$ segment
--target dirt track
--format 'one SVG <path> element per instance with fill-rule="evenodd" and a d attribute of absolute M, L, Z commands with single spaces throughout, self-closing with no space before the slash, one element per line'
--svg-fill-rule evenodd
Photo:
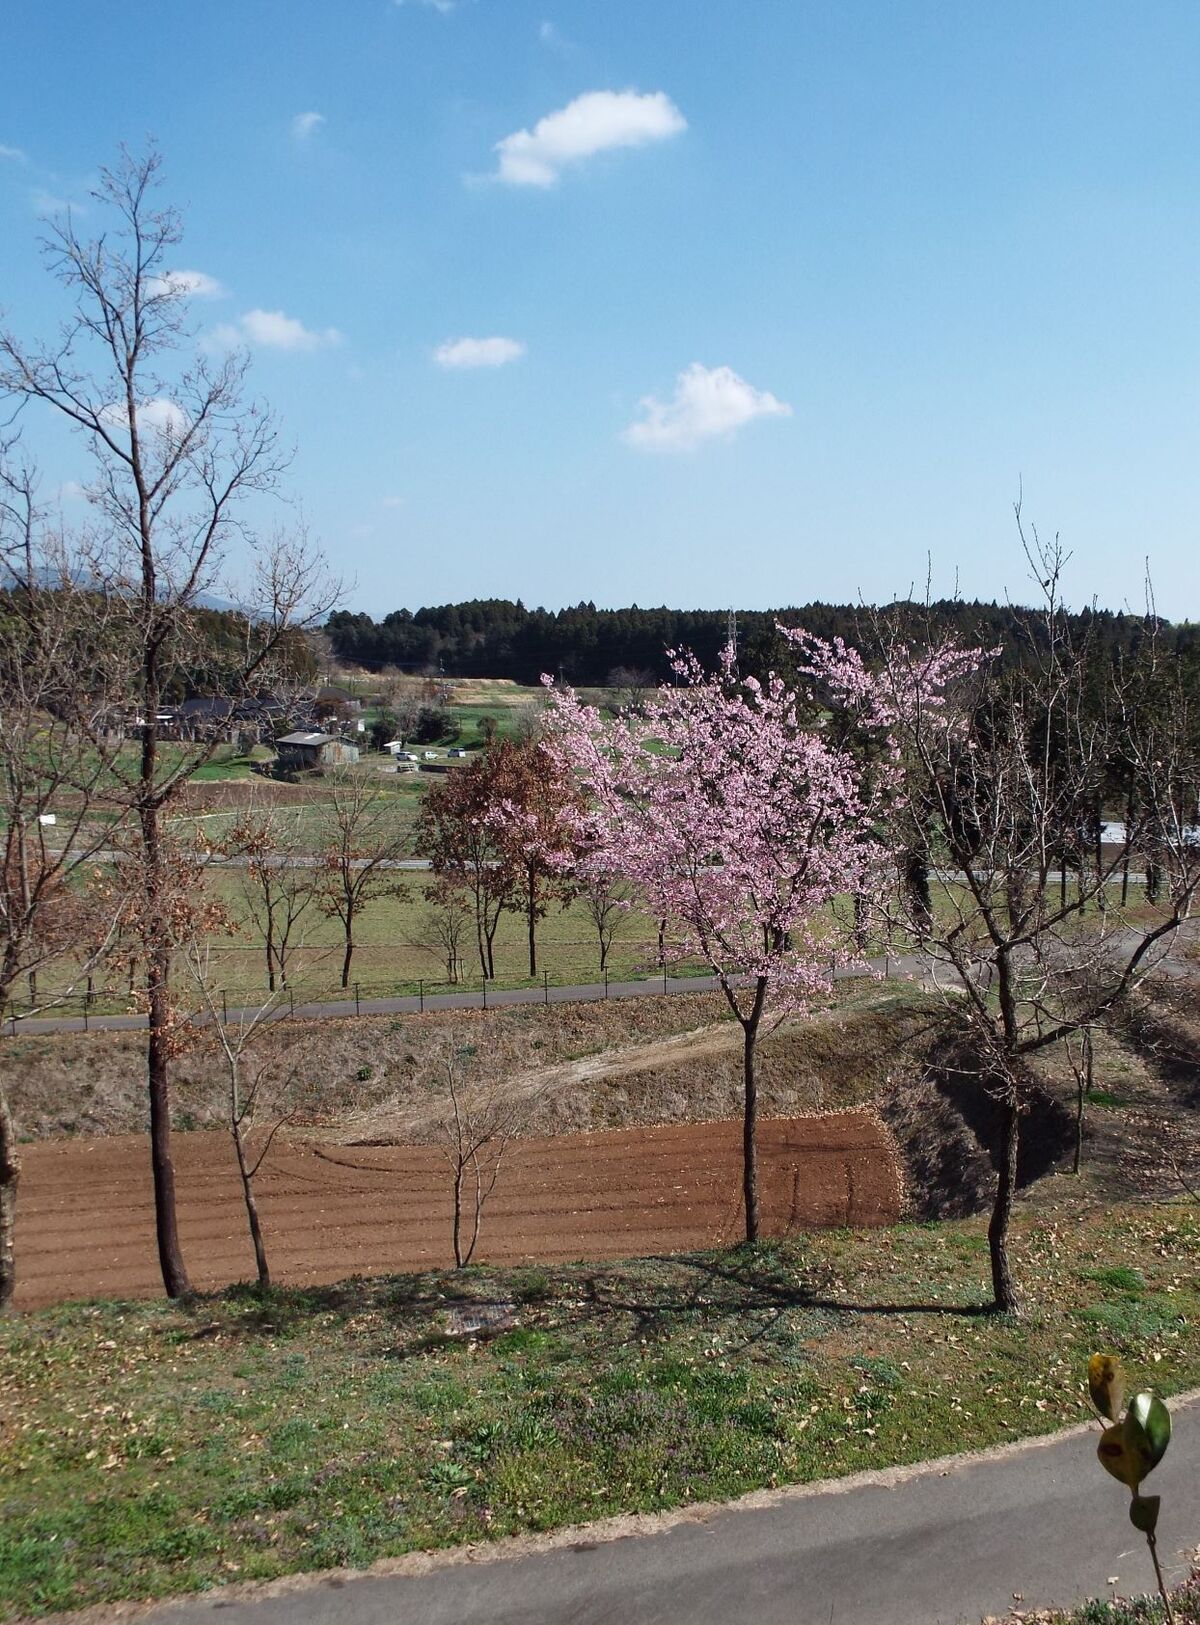
<path fill-rule="evenodd" d="M 714 1245 L 736 1238 L 740 1230 L 740 1123 L 722 1122 L 521 1140 L 511 1145 L 485 1220 L 478 1259 L 507 1263 L 615 1257 Z M 323 1146 L 277 1141 L 259 1177 L 258 1190 L 274 1275 L 281 1284 L 328 1282 L 350 1275 L 445 1266 L 451 1262 L 449 1175 L 440 1153 L 432 1148 Z M 160 1289 L 154 1245 L 148 1152 L 141 1136 L 32 1145 L 25 1150 L 17 1226 L 19 1305 L 33 1307 L 69 1298 L 153 1294 Z M 868 1112 L 768 1120 L 760 1125 L 760 1178 L 764 1231 L 773 1235 L 798 1227 L 892 1223 L 899 1215 L 902 1189 L 887 1130 Z M 175 1140 L 182 1240 L 193 1283 L 203 1290 L 250 1277 L 253 1268 L 230 1142 L 216 1132 L 178 1135 Z"/>

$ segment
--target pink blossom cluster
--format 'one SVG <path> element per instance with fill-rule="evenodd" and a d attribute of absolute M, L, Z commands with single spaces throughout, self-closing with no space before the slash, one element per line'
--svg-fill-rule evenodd
<path fill-rule="evenodd" d="M 873 826 L 876 813 L 857 762 L 801 719 L 797 694 L 773 673 L 764 683 L 737 676 L 732 649 L 726 649 L 716 674 L 708 676 L 690 652 L 671 652 L 677 683 L 659 688 L 640 711 L 607 721 L 568 689 L 550 688 L 546 747 L 575 775 L 585 798 L 576 815 L 576 837 L 584 852 L 581 874 L 631 882 L 644 908 L 672 925 L 672 954 L 705 959 L 729 991 L 747 982 L 768 986 L 776 1009 L 794 1009 L 828 986 L 831 968 L 845 953 L 828 928 L 828 906 L 834 898 L 871 887 L 881 875 L 885 848 Z"/>

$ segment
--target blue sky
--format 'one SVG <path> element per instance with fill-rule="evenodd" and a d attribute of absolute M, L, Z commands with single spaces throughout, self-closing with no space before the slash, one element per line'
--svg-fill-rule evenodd
<path fill-rule="evenodd" d="M 1072 547 L 1071 596 L 1137 606 L 1149 554 L 1161 613 L 1200 617 L 1200 5 L 1180 3 L 807 3 L 797 0 L 215 0 L 193 7 L 148 0 L 7 0 L 0 18 L 0 296 L 10 325 L 26 335 L 49 332 L 63 302 L 37 262 L 37 211 L 55 198 L 84 202 L 97 165 L 153 134 L 188 232 L 177 266 L 211 277 L 223 291 L 193 302 L 205 342 L 249 342 L 255 388 L 272 403 L 297 451 L 287 486 L 353 588 L 347 602 L 373 612 L 476 596 L 522 597 L 526 602 L 758 607 L 809 600 L 886 599 L 924 579 L 971 596 L 1028 598 L 1010 507 L 1022 481 L 1027 516 Z M 51 487 L 86 474 L 75 446 L 30 424 Z"/>

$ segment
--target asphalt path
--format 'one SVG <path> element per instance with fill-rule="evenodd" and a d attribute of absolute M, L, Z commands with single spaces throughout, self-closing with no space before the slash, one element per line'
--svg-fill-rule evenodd
<path fill-rule="evenodd" d="M 1095 1457 L 1097 1426 L 975 1458 L 953 1458 L 916 1468 L 766 1495 L 657 1520 L 626 1520 L 566 1531 L 563 1536 L 396 1562 L 389 1573 L 325 1575 L 306 1583 L 286 1582 L 257 1593 L 213 1594 L 151 1609 L 140 1618 L 156 1625 L 210 1625 L 217 1615 L 224 1625 L 723 1625 L 742 1620 L 765 1625 L 976 1625 L 985 1616 L 1153 1590 L 1153 1572 L 1144 1541 L 1128 1524 L 1128 1493 L 1104 1473 Z M 1171 1584 L 1186 1576 L 1188 1550 L 1200 1536 L 1200 1403 L 1174 1403 L 1175 1438 L 1148 1487 L 1163 1497 L 1158 1549 Z"/>
<path fill-rule="evenodd" d="M 720 983 L 715 976 L 662 977 L 558 986 L 550 985 L 456 993 L 313 1001 L 280 999 L 262 1020 L 329 1019 L 369 1015 L 391 1015 L 523 1005 L 615 1000 L 718 990 Z M 14 1017 L 4 1024 L 4 1035 L 96 1031 L 145 1030 L 149 1020 L 144 1013 L 67 1017 Z M 875 976 L 915 976 L 928 968 L 915 956 L 892 956 L 836 969 L 835 980 L 849 980 Z M 258 1016 L 262 1006 L 248 1006 L 243 1009 L 230 1006 L 223 1016 L 229 1023 L 248 1022 Z M 199 1011 L 190 1019 L 195 1026 L 208 1025 L 212 1017 Z"/>

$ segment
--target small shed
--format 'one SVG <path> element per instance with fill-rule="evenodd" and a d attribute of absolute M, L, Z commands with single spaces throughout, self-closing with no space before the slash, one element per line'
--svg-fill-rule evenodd
<path fill-rule="evenodd" d="M 359 749 L 356 745 L 338 735 L 317 731 L 297 731 L 284 736 L 276 741 L 279 765 L 286 769 L 303 770 L 327 766 L 345 765 L 359 761 Z"/>

